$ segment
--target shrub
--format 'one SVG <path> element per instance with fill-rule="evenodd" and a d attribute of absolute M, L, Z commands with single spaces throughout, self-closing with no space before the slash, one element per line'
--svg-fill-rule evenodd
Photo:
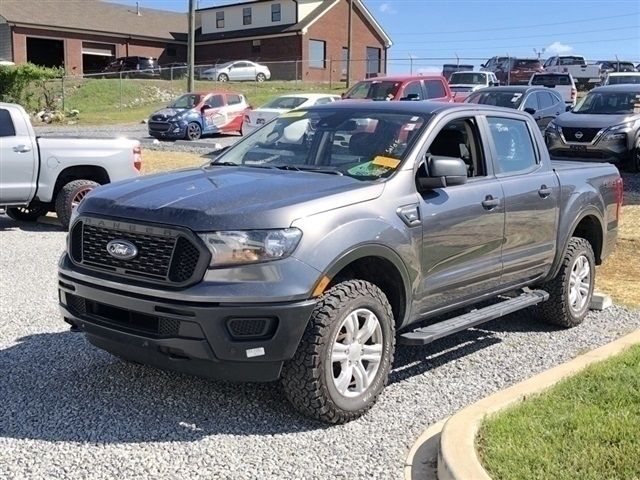
<path fill-rule="evenodd" d="M 42 108 L 54 111 L 56 101 L 55 97 L 53 80 L 62 78 L 65 71 L 61 68 L 50 68 L 37 66 L 29 63 L 16 66 L 0 66 L 0 101 L 17 103 L 32 111 L 36 111 Z"/>

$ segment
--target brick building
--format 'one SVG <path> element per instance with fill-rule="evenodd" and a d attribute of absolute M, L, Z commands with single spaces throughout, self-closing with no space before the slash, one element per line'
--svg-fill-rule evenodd
<path fill-rule="evenodd" d="M 100 71 L 108 63 L 117 57 L 130 56 L 146 56 L 158 58 L 162 64 L 186 59 L 186 42 L 187 18 L 185 14 L 107 3 L 97 0 L 0 0 L 0 58 L 18 63 L 30 62 L 46 66 L 64 66 L 69 75 Z"/>
<path fill-rule="evenodd" d="M 64 66 L 68 75 L 78 75 L 99 71 L 114 58 L 128 56 L 147 56 L 157 58 L 160 64 L 186 61 L 187 39 L 187 14 L 108 3 L 98 0 L 0 0 L 0 59 L 23 63 L 28 61 L 45 66 Z M 218 63 L 230 60 L 251 60 L 268 64 L 274 79 L 297 79 L 315 81 L 344 80 L 346 72 L 349 0 L 252 0 L 203 9 L 197 11 L 196 64 Z M 358 79 L 386 72 L 387 51 L 392 41 L 361 0 L 353 0 L 352 77 Z"/>
<path fill-rule="evenodd" d="M 196 63 L 220 62 L 227 60 L 246 59 L 268 64 L 275 78 L 293 78 L 316 81 L 338 80 L 344 78 L 346 70 L 349 0 L 254 0 L 202 9 L 198 13 L 201 27 L 197 30 Z M 352 78 L 362 78 L 386 72 L 387 51 L 393 42 L 360 0 L 354 0 L 352 48 Z"/>

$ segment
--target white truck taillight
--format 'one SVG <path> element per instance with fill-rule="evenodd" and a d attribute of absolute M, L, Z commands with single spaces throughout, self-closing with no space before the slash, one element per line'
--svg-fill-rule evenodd
<path fill-rule="evenodd" d="M 577 95 L 577 90 L 574 88 L 572 88 L 571 91 L 571 100 L 575 100 Z"/>
<path fill-rule="evenodd" d="M 137 146 L 133 148 L 133 156 L 134 168 L 136 168 L 136 170 L 141 171 L 142 165 L 142 154 L 141 147 Z"/>

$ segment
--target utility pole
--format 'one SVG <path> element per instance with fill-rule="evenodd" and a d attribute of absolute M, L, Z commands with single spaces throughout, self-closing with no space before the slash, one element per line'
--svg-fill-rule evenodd
<path fill-rule="evenodd" d="M 353 0 L 349 0 L 348 26 L 347 55 L 347 64 L 346 85 L 346 89 L 350 88 L 352 71 L 351 67 L 352 55 L 352 22 L 353 4 Z"/>
<path fill-rule="evenodd" d="M 189 0 L 188 27 L 188 86 L 187 88 L 189 92 L 193 92 L 195 88 L 194 83 L 194 75 L 195 49 L 195 20 L 196 0 Z"/>

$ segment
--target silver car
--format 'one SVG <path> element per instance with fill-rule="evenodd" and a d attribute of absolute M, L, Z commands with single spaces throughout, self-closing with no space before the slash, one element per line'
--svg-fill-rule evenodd
<path fill-rule="evenodd" d="M 253 81 L 262 82 L 271 78 L 271 73 L 268 67 L 254 62 L 242 60 L 240 61 L 229 62 L 217 65 L 202 72 L 201 78 L 207 80 L 212 80 L 221 82 L 234 81 Z"/>

